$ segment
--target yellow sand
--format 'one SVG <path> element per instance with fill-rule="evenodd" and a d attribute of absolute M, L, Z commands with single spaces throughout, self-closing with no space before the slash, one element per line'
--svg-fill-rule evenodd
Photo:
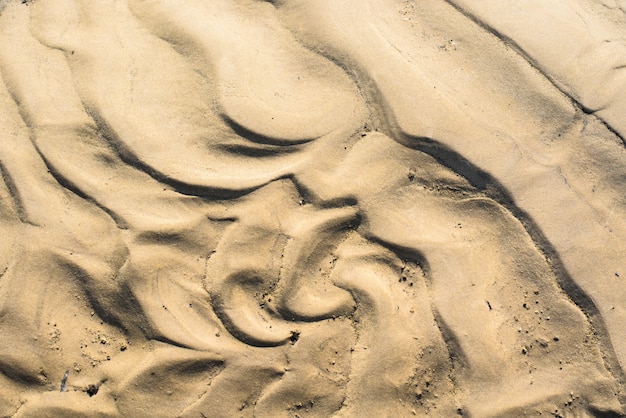
<path fill-rule="evenodd" d="M 626 2 L 620 0 L 495 1 L 491 0 L 0 0 L 0 417 L 433 417 L 616 416 L 625 413 L 626 239 Z"/>

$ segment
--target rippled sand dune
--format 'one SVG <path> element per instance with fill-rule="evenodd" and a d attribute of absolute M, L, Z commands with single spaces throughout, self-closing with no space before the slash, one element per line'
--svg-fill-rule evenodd
<path fill-rule="evenodd" d="M 0 0 L 0 416 L 13 417 L 521 417 L 617 417 L 626 415 L 626 216 L 626 2 L 620 0 L 493 1 L 489 0 L 187 0 Z"/>

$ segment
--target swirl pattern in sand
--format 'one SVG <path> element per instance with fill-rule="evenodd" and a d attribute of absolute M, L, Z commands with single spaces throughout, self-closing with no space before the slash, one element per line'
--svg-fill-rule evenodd
<path fill-rule="evenodd" d="M 385 1 L 221 0 L 18 0 L 0 2 L 0 231 L 0 416 L 197 417 L 620 416 L 624 411 L 626 288 L 621 280 L 626 239 L 622 190 L 626 171 L 623 77 L 625 50 L 623 4 L 585 0 L 560 2 L 546 12 L 540 2 L 528 2 L 510 11 L 468 0 Z M 562 19 L 560 35 L 544 31 L 545 16 Z M 514 18 L 522 15 L 537 32 L 529 35 Z M 574 72 L 560 58 L 583 68 Z"/>

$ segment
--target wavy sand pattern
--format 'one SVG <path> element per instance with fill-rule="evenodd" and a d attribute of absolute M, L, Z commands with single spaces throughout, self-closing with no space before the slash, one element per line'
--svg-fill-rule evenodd
<path fill-rule="evenodd" d="M 625 415 L 626 319 L 626 204 L 622 195 L 626 172 L 626 2 L 615 0 L 573 0 L 508 2 L 465 0 L 275 0 L 0 0 L 0 415 L 8 417 L 453 417 L 586 416 L 616 417 Z"/>

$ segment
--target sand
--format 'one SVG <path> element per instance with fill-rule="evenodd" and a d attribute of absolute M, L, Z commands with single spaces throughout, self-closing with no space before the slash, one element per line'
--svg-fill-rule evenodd
<path fill-rule="evenodd" d="M 620 0 L 495 1 L 491 0 L 187 0 L 0 0 L 0 417 L 457 417 L 617 417 L 626 415 L 626 257 L 626 2 Z"/>

